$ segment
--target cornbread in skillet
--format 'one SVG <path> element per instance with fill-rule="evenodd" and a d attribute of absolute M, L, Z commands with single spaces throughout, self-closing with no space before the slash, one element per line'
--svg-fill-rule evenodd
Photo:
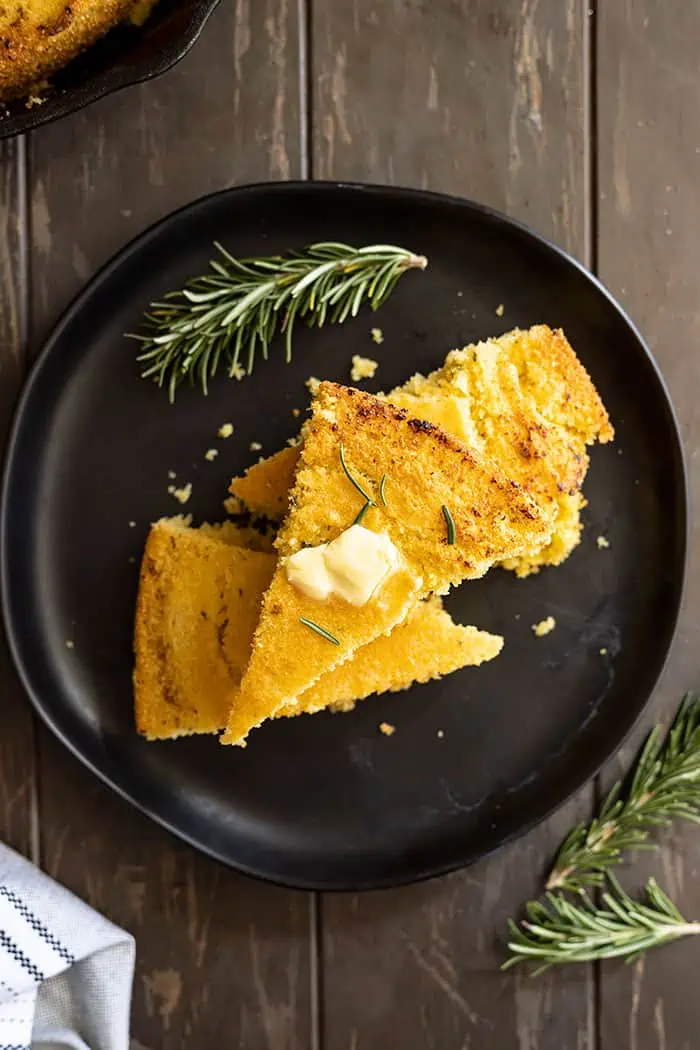
<path fill-rule="evenodd" d="M 0 6 L 0 98 L 9 99 L 26 93 L 32 86 L 54 73 L 82 50 L 94 42 L 134 7 L 134 0 L 60 0 L 6 0 Z"/>
<path fill-rule="evenodd" d="M 265 587 L 274 573 L 275 555 L 243 550 L 250 532 L 229 524 L 191 529 L 187 518 L 162 519 L 152 527 L 144 553 L 136 623 L 135 715 L 139 732 L 150 739 L 165 739 L 190 734 L 215 732 L 223 728 L 248 657 Z M 501 637 L 454 624 L 437 599 L 419 603 L 408 619 L 391 634 L 357 651 L 354 658 L 325 676 L 295 704 L 281 710 L 280 715 L 293 715 L 325 709 L 351 710 L 356 701 L 376 692 L 395 691 L 494 658 L 503 646 Z"/>
<path fill-rule="evenodd" d="M 430 421 L 466 443 L 494 457 L 505 472 L 538 499 L 540 492 L 557 500 L 557 517 L 553 535 L 545 547 L 534 547 L 516 558 L 503 559 L 501 565 L 524 577 L 544 565 L 560 565 L 580 540 L 581 527 L 580 513 L 586 502 L 580 491 L 589 463 L 586 447 L 597 440 L 605 444 L 615 436 L 606 411 L 596 389 L 563 333 L 540 324 L 526 331 L 515 330 L 503 336 L 451 352 L 442 367 L 428 376 L 417 375 L 388 394 L 386 398 L 417 418 Z M 280 518 L 286 510 L 285 488 L 290 484 L 298 454 L 295 449 L 285 449 L 251 468 L 243 478 L 234 478 L 230 487 L 254 512 Z"/>
<path fill-rule="evenodd" d="M 443 593 L 464 579 L 481 577 L 494 562 L 549 542 L 555 512 L 554 501 L 535 501 L 492 460 L 469 448 L 436 427 L 368 393 L 331 383 L 321 383 L 313 402 L 311 419 L 304 426 L 301 453 L 288 514 L 275 541 L 280 560 L 264 601 L 249 664 L 231 710 L 222 743 L 244 744 L 248 732 L 312 686 L 322 675 L 343 663 L 356 649 L 391 631 L 429 593 Z M 364 501 L 347 476 L 339 457 L 342 444 L 349 469 L 366 491 L 377 494 L 382 476 L 386 475 L 386 504 L 371 508 L 362 526 L 386 536 L 397 549 L 401 562 L 366 605 L 357 607 L 336 597 L 322 602 L 308 596 L 287 579 L 285 560 L 299 550 L 333 540 L 353 524 Z M 454 542 L 449 544 L 443 507 L 448 506 L 454 525 Z M 335 638 L 337 645 L 302 621 L 312 621 Z"/>

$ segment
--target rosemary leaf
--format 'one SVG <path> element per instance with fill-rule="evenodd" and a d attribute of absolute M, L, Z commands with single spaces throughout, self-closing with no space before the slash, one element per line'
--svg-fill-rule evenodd
<path fill-rule="evenodd" d="M 456 536 L 455 524 L 453 518 L 449 509 L 446 505 L 442 505 L 442 511 L 447 527 L 447 545 L 454 545 Z"/>
<path fill-rule="evenodd" d="M 300 622 L 328 641 L 337 646 L 340 646 L 340 641 L 328 631 L 313 621 L 304 617 L 300 617 Z"/>
<path fill-rule="evenodd" d="M 346 463 L 344 445 L 341 443 L 339 447 L 339 456 L 342 468 L 348 479 L 355 488 L 363 497 L 368 505 L 374 506 L 375 504 L 372 499 L 350 472 Z"/>
<path fill-rule="evenodd" d="M 373 502 L 369 501 L 364 504 L 354 520 L 353 524 L 357 525 L 361 524 L 370 508 L 376 506 Z"/>
<path fill-rule="evenodd" d="M 381 502 L 383 506 L 387 506 L 385 495 L 385 487 L 387 479 L 386 473 L 382 475 L 379 487 L 379 497 Z"/>

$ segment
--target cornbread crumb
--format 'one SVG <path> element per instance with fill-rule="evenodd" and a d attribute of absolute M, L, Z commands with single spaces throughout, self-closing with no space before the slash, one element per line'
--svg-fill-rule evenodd
<path fill-rule="evenodd" d="M 542 637 L 553 631 L 556 625 L 556 619 L 550 615 L 536 624 L 532 625 L 532 630 L 537 637 Z"/>
<path fill-rule="evenodd" d="M 504 313 L 504 304 L 501 303 L 496 307 L 495 312 L 496 316 L 501 317 L 503 317 Z"/>
<path fill-rule="evenodd" d="M 251 452 L 257 452 L 262 450 L 262 444 L 256 441 L 251 442 L 249 447 Z"/>
<path fill-rule="evenodd" d="M 223 505 L 226 511 L 231 515 L 236 515 L 241 514 L 246 510 L 245 505 L 242 500 L 232 494 L 223 501 Z"/>
<path fill-rule="evenodd" d="M 373 342 L 377 345 L 381 345 L 384 341 L 384 337 L 382 329 L 377 327 L 375 327 L 370 330 L 370 334 Z"/>
<path fill-rule="evenodd" d="M 378 366 L 378 361 L 355 354 L 352 358 L 352 365 L 350 375 L 353 382 L 357 382 L 366 378 L 371 378 L 374 376 Z"/>
<path fill-rule="evenodd" d="M 437 731 L 437 735 L 438 739 L 443 739 L 445 735 L 444 730 L 440 729 Z"/>
<path fill-rule="evenodd" d="M 246 371 L 240 364 L 236 364 L 231 370 L 230 374 L 232 378 L 236 379 L 238 381 L 242 380 L 246 376 Z"/>
<path fill-rule="evenodd" d="M 610 547 L 610 543 L 606 537 L 602 535 L 598 535 L 596 542 L 599 549 L 606 549 Z"/>
<path fill-rule="evenodd" d="M 300 414 L 300 409 L 296 407 L 292 409 L 292 414 L 294 418 L 298 418 Z"/>
<path fill-rule="evenodd" d="M 173 488 L 172 495 L 179 502 L 184 505 L 190 498 L 192 491 L 192 483 L 188 483 L 180 488 Z"/>
<path fill-rule="evenodd" d="M 386 736 L 391 736 L 395 733 L 396 727 L 392 724 L 385 722 L 379 723 L 379 729 L 382 734 Z"/>
<path fill-rule="evenodd" d="M 218 431 L 218 436 L 223 439 L 229 438 L 233 434 L 234 430 L 233 423 L 228 422 L 221 425 Z"/>
<path fill-rule="evenodd" d="M 167 474 L 169 479 L 174 480 L 176 477 L 176 472 L 172 470 L 168 470 Z"/>
<path fill-rule="evenodd" d="M 73 641 L 71 640 L 66 640 L 65 645 L 66 649 L 74 649 L 75 646 Z"/>
<path fill-rule="evenodd" d="M 26 109 L 31 109 L 36 106 L 42 105 L 46 100 L 45 98 L 35 95 L 30 95 L 27 99 L 25 103 Z"/>
<path fill-rule="evenodd" d="M 316 376 L 311 376 L 305 381 L 305 385 L 311 394 L 315 395 L 317 391 L 320 384 L 320 380 Z"/>
<path fill-rule="evenodd" d="M 205 453 L 205 459 L 210 462 L 212 462 L 216 458 L 218 454 L 218 450 L 215 448 L 209 448 Z"/>
<path fill-rule="evenodd" d="M 135 528 L 136 526 L 136 522 L 132 520 L 128 522 L 128 526 L 131 528 Z"/>
<path fill-rule="evenodd" d="M 302 439 L 301 434 L 298 434 L 288 439 L 287 440 L 287 445 L 291 447 L 296 447 L 301 444 Z"/>
<path fill-rule="evenodd" d="M 608 653 L 608 649 L 604 647 L 599 650 L 600 654 L 601 655 L 605 655 Z"/>
<path fill-rule="evenodd" d="M 170 495 L 173 495 L 175 491 L 175 486 L 172 484 L 168 486 L 167 490 Z"/>

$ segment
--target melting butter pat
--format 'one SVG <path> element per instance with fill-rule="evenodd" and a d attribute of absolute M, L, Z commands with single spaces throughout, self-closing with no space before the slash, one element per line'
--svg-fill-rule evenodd
<path fill-rule="evenodd" d="M 401 554 L 385 533 L 376 533 L 359 525 L 353 525 L 329 543 L 303 549 L 290 556 L 285 563 L 287 577 L 293 586 L 315 600 L 325 601 L 332 597 L 338 597 L 355 606 L 364 606 L 379 587 L 399 566 Z"/>

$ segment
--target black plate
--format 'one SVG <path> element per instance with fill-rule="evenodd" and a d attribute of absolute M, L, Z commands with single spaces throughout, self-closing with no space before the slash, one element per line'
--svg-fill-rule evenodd
<path fill-rule="evenodd" d="M 114 91 L 152 78 L 165 72 L 186 55 L 199 36 L 208 17 L 221 0 L 158 0 L 156 7 L 142 27 L 121 24 L 50 78 L 51 89 L 42 103 L 27 109 L 25 98 L 0 105 L 0 139 L 22 133 L 70 114 Z"/>
<path fill-rule="evenodd" d="M 388 885 L 440 873 L 475 860 L 540 820 L 589 778 L 618 746 L 645 704 L 664 663 L 679 609 L 686 549 L 686 491 L 682 453 L 674 415 L 657 368 L 635 329 L 605 291 L 572 260 L 525 229 L 476 204 L 408 190 L 314 184 L 241 188 L 201 200 L 159 224 L 123 251 L 88 287 L 55 330 L 25 390 L 9 448 L 0 528 L 4 610 L 14 656 L 34 705 L 54 731 L 91 769 L 151 816 L 200 848 L 244 871 L 296 886 L 331 888 Z M 602 393 L 618 432 L 615 445 L 593 450 L 584 540 L 565 565 L 522 582 L 498 569 L 454 592 L 448 605 L 459 619 L 505 635 L 505 651 L 494 663 L 400 695 L 365 701 L 352 715 L 321 715 L 273 723 L 254 733 L 246 750 L 223 749 L 211 737 L 150 745 L 136 737 L 131 716 L 131 628 L 139 557 L 150 521 L 181 509 L 167 494 L 169 469 L 194 485 L 189 509 L 199 518 L 219 518 L 227 480 L 255 459 L 248 444 L 259 440 L 267 453 L 281 447 L 299 426 L 290 412 L 307 401 L 304 381 L 310 374 L 347 381 L 351 354 L 359 351 L 380 359 L 375 388 L 390 388 L 413 372 L 438 366 L 449 348 L 510 328 L 542 321 L 563 326 Z M 216 380 L 208 397 L 185 389 L 173 408 L 162 391 L 138 378 L 133 345 L 121 333 L 135 328 L 146 303 L 204 269 L 217 237 L 236 255 L 271 254 L 323 239 L 399 243 L 429 255 L 427 272 L 407 275 L 379 315 L 364 313 L 343 328 L 298 332 L 294 362 L 285 367 L 280 348 L 245 381 Z M 536 640 L 530 626 L 551 613 L 558 622 L 552 635 Z M 217 443 L 217 427 L 230 419 L 237 429 L 229 442 Z M 385 334 L 381 348 L 371 343 L 369 329 L 379 323 Z M 391 739 L 377 732 L 383 719 L 398 726 Z M 219 443 L 222 454 L 211 464 L 204 450 Z M 597 536 L 606 535 L 610 549 L 598 549 Z"/>

